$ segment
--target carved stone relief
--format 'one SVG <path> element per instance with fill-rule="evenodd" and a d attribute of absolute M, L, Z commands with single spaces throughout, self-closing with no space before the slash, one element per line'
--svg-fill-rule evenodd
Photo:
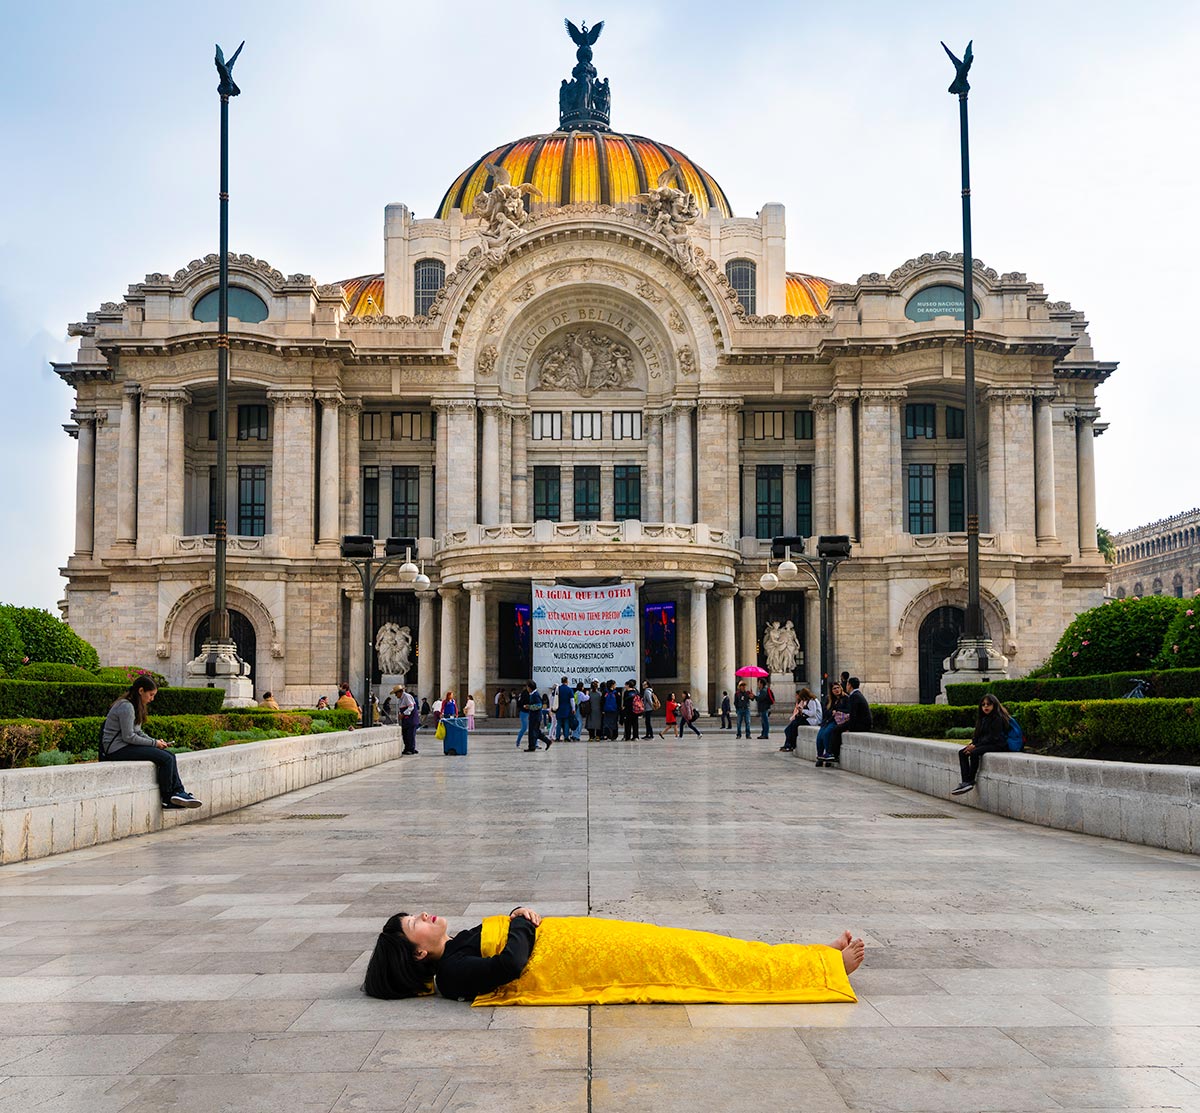
<path fill-rule="evenodd" d="M 605 332 L 587 328 L 566 331 L 562 337 L 540 352 L 535 364 L 538 388 L 546 390 L 562 390 L 576 392 L 585 398 L 605 389 L 620 389 L 630 386 L 634 377 L 633 351 L 629 346 Z"/>

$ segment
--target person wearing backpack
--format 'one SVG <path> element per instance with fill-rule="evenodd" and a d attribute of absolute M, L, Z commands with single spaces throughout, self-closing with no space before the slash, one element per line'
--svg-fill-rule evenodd
<path fill-rule="evenodd" d="M 765 678 L 760 678 L 759 685 L 755 698 L 756 708 L 761 724 L 761 733 L 757 738 L 766 740 L 769 736 L 771 709 L 775 702 L 775 697 Z"/>
<path fill-rule="evenodd" d="M 660 708 L 659 701 L 653 689 L 648 681 L 644 681 L 641 696 L 643 708 L 642 712 L 645 728 L 644 739 L 650 739 L 656 737 L 652 722 L 652 714 Z"/>
<path fill-rule="evenodd" d="M 531 679 L 527 684 L 527 697 L 529 737 L 525 752 L 533 752 L 537 750 L 539 741 L 544 741 L 546 750 L 550 747 L 552 740 L 542 732 L 543 697 L 535 682 Z"/>
<path fill-rule="evenodd" d="M 624 726 L 624 740 L 628 741 L 638 739 L 640 731 L 640 719 L 643 709 L 641 696 L 636 687 L 636 681 L 631 679 L 626 682 L 622 695 L 622 718 Z"/>
<path fill-rule="evenodd" d="M 702 733 L 695 727 L 695 720 L 700 717 L 689 692 L 685 692 L 682 703 L 677 707 L 678 729 L 679 738 L 683 736 L 684 726 L 690 728 L 697 737 L 702 737 Z"/>
<path fill-rule="evenodd" d="M 603 715 L 601 737 L 614 741 L 617 737 L 617 729 L 620 710 L 620 700 L 615 681 L 611 679 L 606 682 L 603 698 Z"/>
<path fill-rule="evenodd" d="M 1023 750 L 1023 735 L 1019 726 L 1008 711 L 994 695 L 987 693 L 982 698 L 978 707 L 975 727 L 971 742 L 958 752 L 962 778 L 961 783 L 952 791 L 952 795 L 963 795 L 974 790 L 982 755 L 991 752 L 1007 752 Z"/>

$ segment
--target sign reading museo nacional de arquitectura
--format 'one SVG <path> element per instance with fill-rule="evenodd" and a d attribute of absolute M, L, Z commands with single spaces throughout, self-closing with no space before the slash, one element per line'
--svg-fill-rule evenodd
<path fill-rule="evenodd" d="M 540 689 L 552 688 L 566 675 L 573 685 L 579 681 L 615 679 L 620 683 L 639 676 L 637 590 L 633 584 L 624 583 L 609 587 L 586 588 L 532 585 L 533 678 Z"/>

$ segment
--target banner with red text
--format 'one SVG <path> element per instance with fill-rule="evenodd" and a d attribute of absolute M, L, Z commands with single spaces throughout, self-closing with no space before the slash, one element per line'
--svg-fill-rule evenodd
<path fill-rule="evenodd" d="M 629 679 L 639 679 L 639 624 L 637 620 L 637 589 L 632 583 L 604 587 L 541 586 L 532 584 L 532 623 L 533 679 L 543 691 L 560 683 L 561 677 L 566 675 L 571 682 L 615 679 L 620 687 Z"/>

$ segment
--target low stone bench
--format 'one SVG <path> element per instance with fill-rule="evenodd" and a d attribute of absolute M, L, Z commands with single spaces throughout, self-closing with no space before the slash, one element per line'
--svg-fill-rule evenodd
<path fill-rule="evenodd" d="M 404 747 L 399 726 L 297 736 L 233 745 L 178 756 L 180 775 L 186 788 L 205 803 L 201 809 L 162 809 L 153 764 L 146 762 L 105 762 L 0 771 L 0 863 L 22 861 L 201 820 L 397 758 Z"/>
<path fill-rule="evenodd" d="M 956 798 L 950 795 L 961 779 L 957 752 L 966 742 L 946 742 L 875 733 L 847 733 L 841 749 L 841 768 L 877 780 L 907 788 L 953 803 L 1044 826 L 1188 853 L 1200 852 L 1200 767 L 1057 758 L 1023 753 L 989 753 L 982 758 L 975 791 Z M 797 756 L 815 761 L 815 728 L 801 728 Z"/>

